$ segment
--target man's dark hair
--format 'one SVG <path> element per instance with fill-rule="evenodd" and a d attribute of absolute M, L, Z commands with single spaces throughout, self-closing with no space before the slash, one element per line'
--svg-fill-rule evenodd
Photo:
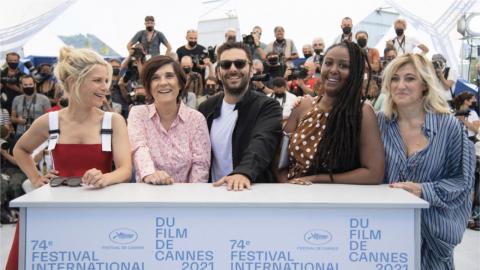
<path fill-rule="evenodd" d="M 364 101 L 362 98 L 362 87 L 365 69 L 365 65 L 368 61 L 366 56 L 358 45 L 349 41 L 344 41 L 330 47 L 325 54 L 326 58 L 331 49 L 338 47 L 347 49 L 350 57 L 350 72 L 344 87 L 340 89 L 336 100 L 328 117 L 325 132 L 317 148 L 317 155 L 310 174 L 316 174 L 326 170 L 331 173 L 351 170 L 359 166 L 360 160 L 360 141 L 362 114 L 362 108 Z"/>
<path fill-rule="evenodd" d="M 157 70 L 166 65 L 172 65 L 175 74 L 178 80 L 180 88 L 179 94 L 177 98 L 177 102 L 179 102 L 181 97 L 183 96 L 185 91 L 186 79 L 185 75 L 181 69 L 179 63 L 170 57 L 161 55 L 150 58 L 144 65 L 140 77 L 148 98 L 152 98 L 151 89 L 151 82 L 154 75 Z"/>
<path fill-rule="evenodd" d="M 19 59 L 20 59 L 20 55 L 18 53 L 14 52 L 10 52 L 6 54 L 6 58 L 4 59 L 7 59 L 7 57 L 13 55 L 17 57 Z"/>
<path fill-rule="evenodd" d="M 249 49 L 241 42 L 224 42 L 219 48 L 217 53 L 218 55 L 217 59 L 220 59 L 223 52 L 227 50 L 234 49 L 238 49 L 242 50 L 246 53 L 248 61 L 251 63 L 252 59 Z"/>
<path fill-rule="evenodd" d="M 144 20 L 145 21 L 155 21 L 153 16 L 146 16 Z"/>
<path fill-rule="evenodd" d="M 397 53 L 396 49 L 392 47 L 386 47 L 384 50 L 384 57 L 388 52 L 392 51 L 396 51 L 394 52 Z"/>
<path fill-rule="evenodd" d="M 356 39 L 358 35 L 361 34 L 365 34 L 368 40 L 368 33 L 366 31 L 362 30 L 359 31 L 357 31 L 355 35 L 355 37 Z"/>
<path fill-rule="evenodd" d="M 287 81 L 282 77 L 277 77 L 272 80 L 272 86 L 275 87 L 286 87 L 287 85 Z"/>

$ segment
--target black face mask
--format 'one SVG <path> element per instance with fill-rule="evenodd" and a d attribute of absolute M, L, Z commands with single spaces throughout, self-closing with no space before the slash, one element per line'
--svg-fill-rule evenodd
<path fill-rule="evenodd" d="M 215 92 L 215 86 L 213 85 L 206 85 L 205 90 L 205 94 L 207 95 L 211 95 L 215 94 L 216 90 Z"/>
<path fill-rule="evenodd" d="M 363 48 L 366 47 L 367 43 L 367 39 L 363 38 L 359 38 L 361 39 L 357 39 L 357 44 L 361 47 Z"/>
<path fill-rule="evenodd" d="M 23 90 L 25 95 L 29 96 L 33 95 L 34 91 L 34 87 L 24 87 Z"/>
<path fill-rule="evenodd" d="M 191 67 L 185 66 L 187 67 L 183 67 L 183 69 L 184 73 L 189 74 L 191 71 Z"/>
<path fill-rule="evenodd" d="M 275 98 L 284 98 L 286 94 L 284 93 L 275 93 L 274 92 Z"/>
<path fill-rule="evenodd" d="M 470 109 L 475 110 L 477 109 L 477 102 L 473 102 L 470 107 Z"/>
<path fill-rule="evenodd" d="M 135 98 L 135 103 L 138 104 L 145 104 L 145 97 L 146 99 L 145 95 L 136 95 Z"/>
<path fill-rule="evenodd" d="M 304 57 L 307 59 L 313 55 L 311 54 L 304 54 Z"/>
<path fill-rule="evenodd" d="M 17 69 L 17 68 L 19 64 L 20 63 L 9 62 L 7 63 L 9 68 L 13 69 Z"/>
<path fill-rule="evenodd" d="M 68 105 L 68 99 L 63 98 L 61 99 L 60 99 L 59 103 L 61 107 L 67 107 Z"/>
<path fill-rule="evenodd" d="M 113 68 L 113 76 L 118 76 L 120 72 L 120 69 L 118 68 Z"/>
<path fill-rule="evenodd" d="M 352 28 L 347 26 L 347 27 L 342 28 L 343 33 L 346 35 L 350 34 L 352 29 Z"/>
<path fill-rule="evenodd" d="M 147 29 L 145 30 L 149 31 L 153 31 L 154 27 L 153 26 L 149 26 L 145 28 Z"/>
<path fill-rule="evenodd" d="M 319 55 L 320 54 L 324 51 L 321 49 L 314 49 L 315 54 Z"/>
<path fill-rule="evenodd" d="M 188 45 L 191 47 L 195 47 L 197 44 L 197 42 L 195 41 L 188 41 Z"/>
<path fill-rule="evenodd" d="M 236 36 L 231 36 L 227 37 L 227 42 L 235 42 L 236 40 Z"/>
<path fill-rule="evenodd" d="M 404 29 L 395 29 L 396 35 L 398 36 L 402 36 L 404 33 Z"/>
<path fill-rule="evenodd" d="M 273 58 L 268 58 L 268 64 L 272 66 L 278 65 L 279 61 L 280 60 L 276 57 L 271 57 Z"/>
<path fill-rule="evenodd" d="M 51 74 L 49 73 L 40 73 L 40 76 L 44 79 L 46 80 L 50 78 L 51 76 Z"/>

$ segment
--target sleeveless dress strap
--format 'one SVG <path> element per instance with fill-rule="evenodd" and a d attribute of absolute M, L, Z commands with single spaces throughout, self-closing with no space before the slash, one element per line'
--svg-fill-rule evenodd
<path fill-rule="evenodd" d="M 59 122 L 58 111 L 53 111 L 55 112 L 50 112 L 48 113 L 49 121 L 49 129 L 48 146 L 48 150 L 51 151 L 54 149 L 57 143 L 60 133 L 59 126 Z"/>
<path fill-rule="evenodd" d="M 103 118 L 102 124 L 101 133 L 102 151 L 107 152 L 111 152 L 112 128 L 112 113 L 110 112 L 105 112 Z"/>

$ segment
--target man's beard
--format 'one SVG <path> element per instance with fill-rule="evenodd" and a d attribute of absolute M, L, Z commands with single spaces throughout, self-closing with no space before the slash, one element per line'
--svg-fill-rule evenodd
<path fill-rule="evenodd" d="M 225 92 L 226 92 L 231 95 L 237 96 L 243 94 L 247 88 L 249 83 L 250 74 L 245 74 L 239 73 L 238 72 L 239 76 L 243 76 L 238 86 L 233 86 L 228 83 L 228 81 L 227 77 L 230 76 L 237 75 L 235 74 L 230 74 L 230 75 L 227 73 L 222 76 L 222 83 L 224 87 Z"/>

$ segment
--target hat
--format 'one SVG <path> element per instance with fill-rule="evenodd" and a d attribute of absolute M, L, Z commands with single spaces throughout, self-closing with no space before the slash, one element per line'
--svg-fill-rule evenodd
<path fill-rule="evenodd" d="M 432 62 L 439 61 L 444 62 L 442 63 L 446 63 L 446 61 L 445 57 L 441 54 L 434 54 L 432 57 Z"/>
<path fill-rule="evenodd" d="M 146 16 L 145 19 L 145 21 L 155 21 L 153 16 Z"/>

